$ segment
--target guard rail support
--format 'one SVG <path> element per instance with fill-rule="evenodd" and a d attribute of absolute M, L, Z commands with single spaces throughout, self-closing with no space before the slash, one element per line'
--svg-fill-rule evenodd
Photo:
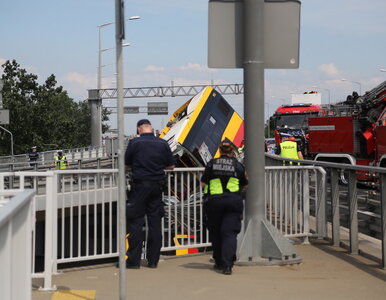
<path fill-rule="evenodd" d="M 320 201 L 316 205 L 316 219 L 317 221 L 316 226 L 316 230 L 319 238 L 323 238 L 327 236 L 327 231 L 326 208 L 326 172 L 322 167 L 317 167 L 317 170 L 315 171 L 316 187 L 317 190 L 315 191 L 317 196 L 316 199 Z"/>
<path fill-rule="evenodd" d="M 339 188 L 338 169 L 331 168 L 330 173 L 331 196 L 332 218 L 332 237 L 333 245 L 337 247 L 341 246 L 340 245 L 340 220 L 339 197 Z"/>
<path fill-rule="evenodd" d="M 54 252 L 56 241 L 54 234 L 56 235 L 57 229 L 53 226 L 57 217 L 57 210 L 54 205 L 57 201 L 57 176 L 54 176 L 53 172 L 49 172 L 51 176 L 47 176 L 47 189 L 45 221 L 45 238 L 44 267 L 44 284 L 41 290 L 46 291 L 51 291 L 56 289 L 56 287 L 52 285 L 52 276 L 54 268 L 54 253 L 57 253 L 57 251 Z"/>
<path fill-rule="evenodd" d="M 381 203 L 381 218 L 382 238 L 382 266 L 386 271 L 386 174 L 385 173 L 381 174 L 380 173 L 380 177 L 381 183 L 380 181 Z"/>
<path fill-rule="evenodd" d="M 350 246 L 350 254 L 358 254 L 358 211 L 357 188 L 357 183 L 356 172 L 353 170 L 349 170 L 349 187 L 348 191 L 349 211 L 349 218 L 350 222 L 349 226 Z"/>
<path fill-rule="evenodd" d="M 309 170 L 306 169 L 303 174 L 303 186 L 304 212 L 304 219 L 303 217 L 304 223 L 304 232 L 310 232 L 310 227 L 309 223 L 310 215 L 310 205 L 309 201 L 310 197 L 309 188 L 309 179 L 308 181 L 309 175 Z M 309 240 L 307 235 L 304 241 L 305 244 L 309 244 Z"/>
<path fill-rule="evenodd" d="M 13 189 L 14 185 L 13 182 L 14 184 L 14 179 L 11 175 L 9 178 L 9 183 L 10 189 Z M 9 172 L 13 172 L 14 170 L 14 166 L 15 165 L 11 164 L 9 166 Z"/>

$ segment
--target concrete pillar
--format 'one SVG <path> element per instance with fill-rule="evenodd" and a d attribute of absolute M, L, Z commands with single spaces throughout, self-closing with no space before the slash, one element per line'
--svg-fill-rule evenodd
<path fill-rule="evenodd" d="M 102 144 L 102 135 L 101 137 L 102 132 L 101 127 L 102 129 L 102 123 L 101 119 L 102 113 L 102 101 L 99 97 L 99 93 L 97 92 L 100 90 L 88 90 L 89 94 L 88 101 L 89 106 L 91 115 L 91 145 L 94 146 L 101 146 Z"/>

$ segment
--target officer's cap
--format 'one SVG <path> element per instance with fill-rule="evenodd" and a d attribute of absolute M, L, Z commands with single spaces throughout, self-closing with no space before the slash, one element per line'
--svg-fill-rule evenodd
<path fill-rule="evenodd" d="M 233 146 L 233 143 L 227 138 L 226 138 L 220 142 L 220 146 Z"/>
<path fill-rule="evenodd" d="M 146 124 L 149 125 L 151 125 L 150 121 L 147 119 L 142 119 L 137 122 L 137 127 L 139 127 Z"/>
<path fill-rule="evenodd" d="M 224 140 L 220 142 L 219 149 L 220 147 L 221 152 L 226 153 L 231 152 L 237 149 L 237 147 L 227 138 L 224 139 Z"/>
<path fill-rule="evenodd" d="M 37 149 L 37 146 L 32 146 L 31 149 Z"/>
<path fill-rule="evenodd" d="M 57 150 L 57 153 L 62 153 L 64 151 L 62 150 Z"/>

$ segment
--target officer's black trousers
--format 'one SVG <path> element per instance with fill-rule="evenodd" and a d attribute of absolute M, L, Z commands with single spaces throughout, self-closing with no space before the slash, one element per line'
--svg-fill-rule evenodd
<path fill-rule="evenodd" d="M 146 215 L 148 224 L 147 252 L 146 256 L 149 264 L 158 264 L 162 242 L 161 223 L 161 219 L 163 216 L 163 211 L 162 192 L 160 184 L 157 182 L 151 183 L 147 182 L 145 183 L 139 183 L 134 185 L 132 190 L 129 194 L 129 198 L 126 211 L 128 240 L 129 242 L 129 248 L 126 254 L 128 257 L 127 264 L 134 265 L 139 265 L 140 263 L 144 238 L 145 215 Z"/>
<path fill-rule="evenodd" d="M 212 243 L 213 253 L 213 257 L 217 265 L 225 267 L 232 267 L 236 258 L 237 242 L 237 236 L 241 229 L 241 223 L 243 208 L 243 203 L 240 195 L 228 193 L 214 196 L 209 196 L 207 207 L 208 227 Z"/>

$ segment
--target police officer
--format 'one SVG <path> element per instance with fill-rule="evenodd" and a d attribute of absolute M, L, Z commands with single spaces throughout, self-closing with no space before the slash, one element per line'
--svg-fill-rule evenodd
<path fill-rule="evenodd" d="M 288 134 L 284 133 L 282 135 L 281 133 L 282 141 L 279 146 L 279 147 L 276 148 L 275 154 L 279 155 L 282 157 L 293 159 L 303 159 L 303 156 L 301 151 L 298 147 L 297 143 L 295 141 L 291 140 L 292 136 Z M 292 162 L 289 163 L 292 165 Z"/>
<path fill-rule="evenodd" d="M 164 140 L 154 136 L 152 126 L 149 120 L 143 119 L 137 122 L 137 132 L 140 136 L 130 140 L 125 155 L 125 163 L 126 167 L 131 168 L 132 176 L 132 184 L 128 199 L 126 212 L 128 239 L 129 248 L 127 252 L 126 268 L 137 269 L 140 267 L 140 262 L 144 237 L 142 228 L 145 224 L 145 215 L 147 216 L 148 228 L 147 253 L 148 267 L 152 268 L 156 268 L 159 260 L 162 241 L 161 224 L 161 219 L 163 215 L 162 189 L 164 184 L 165 176 L 165 169 L 170 170 L 174 168 L 175 161 L 168 143 Z"/>
<path fill-rule="evenodd" d="M 236 258 L 237 238 L 237 234 L 240 232 L 243 209 L 243 205 L 241 193 L 242 189 L 247 186 L 248 182 L 246 175 L 244 166 L 234 157 L 234 149 L 229 141 L 226 140 L 220 143 L 220 158 L 212 159 L 206 166 L 201 182 L 204 187 L 204 192 L 207 193 L 207 202 L 205 206 L 209 231 L 212 243 L 213 251 L 213 257 L 215 261 L 214 269 L 222 269 L 224 274 L 231 275 L 233 265 Z"/>
<path fill-rule="evenodd" d="M 37 165 L 37 161 L 39 158 L 39 153 L 37 151 L 37 146 L 33 146 L 32 145 L 31 150 L 28 154 L 29 159 L 30 163 L 31 166 L 36 167 Z"/>
<path fill-rule="evenodd" d="M 58 150 L 57 152 L 57 156 L 55 158 L 55 167 L 58 169 L 65 169 L 69 166 L 68 165 L 67 159 L 65 155 L 63 155 L 63 151 L 62 150 Z"/>

